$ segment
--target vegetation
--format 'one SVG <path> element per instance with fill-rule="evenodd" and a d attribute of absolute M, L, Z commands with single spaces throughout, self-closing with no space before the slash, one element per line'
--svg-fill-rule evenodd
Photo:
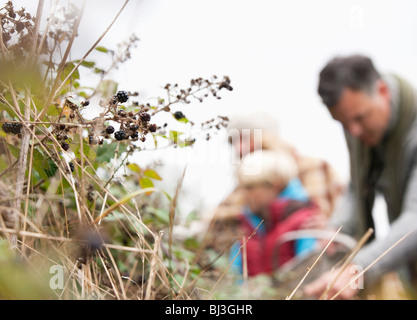
<path fill-rule="evenodd" d="M 183 133 L 170 129 L 170 123 L 154 123 L 155 115 L 162 112 L 171 113 L 173 122 L 177 121 L 192 126 L 197 126 L 181 112 L 171 108 L 188 104 L 193 100 L 201 102 L 212 97 L 220 99 L 220 92 L 233 90 L 228 76 L 192 79 L 185 89 L 176 84 L 164 85 L 165 95 L 153 101 L 140 103 L 138 99 L 139 93 L 118 89 L 117 81 L 108 78 L 109 71 L 131 58 L 131 50 L 139 40 L 134 34 L 116 50 L 98 45 L 108 28 L 84 56 L 75 60 L 69 60 L 74 41 L 77 36 L 83 8 L 79 9 L 72 5 L 52 8 L 44 30 L 40 30 L 44 1 L 40 0 L 36 16 L 23 9 L 17 10 L 10 1 L 0 8 L 1 33 L 0 84 L 0 228 L 1 249 L 0 298 L 121 299 L 192 299 L 201 297 L 200 287 L 208 291 L 212 279 L 222 273 L 213 269 L 218 257 L 214 251 L 201 250 L 201 238 L 174 239 L 173 228 L 178 221 L 176 204 L 181 188 L 181 180 L 174 196 L 156 188 L 154 182 L 163 179 L 154 167 L 146 167 L 132 161 L 134 154 L 142 151 L 144 141 L 151 139 L 156 149 L 163 143 L 169 147 L 191 147 L 195 140 L 191 137 L 183 138 Z M 198 125 L 199 130 L 210 132 L 225 128 L 228 118 L 220 116 Z M 92 51 L 98 52 L 112 61 L 107 69 L 88 58 Z M 81 67 L 98 76 L 96 87 L 83 83 Z M 110 26 L 114 23 L 128 1 L 126 1 Z M 190 215 L 186 224 L 199 217 Z M 96 111 L 94 117 L 87 116 L 91 110 Z M 94 97 L 100 97 L 97 104 L 92 103 Z"/>

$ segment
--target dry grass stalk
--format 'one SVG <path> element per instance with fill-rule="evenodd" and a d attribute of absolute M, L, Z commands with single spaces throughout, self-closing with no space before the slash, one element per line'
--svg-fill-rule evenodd
<path fill-rule="evenodd" d="M 262 224 L 264 221 L 263 219 L 254 230 L 251 234 L 244 242 L 240 247 L 237 253 L 232 260 L 227 266 L 215 284 L 211 289 L 210 291 L 210 295 L 213 295 L 214 292 L 217 287 L 230 268 L 241 252 L 243 248 L 246 244 L 256 233 L 258 229 Z"/>
<path fill-rule="evenodd" d="M 317 258 L 314 262 L 310 268 L 308 268 L 306 273 L 295 288 L 291 293 L 290 295 L 286 297 L 286 300 L 291 300 L 291 299 L 307 277 L 311 271 L 315 266 L 327 249 L 333 241 L 337 235 L 340 231 L 342 227 L 339 227 L 339 228 L 330 240 Z"/>
<path fill-rule="evenodd" d="M 162 237 L 162 233 L 160 233 L 157 237 L 155 242 L 154 249 L 151 262 L 150 271 L 149 277 L 146 290 L 145 299 L 145 300 L 149 300 L 151 296 L 152 291 L 152 287 L 154 283 L 155 279 L 156 269 L 158 258 L 160 243 Z"/>
<path fill-rule="evenodd" d="M 374 265 L 387 254 L 399 244 L 412 233 L 415 231 L 410 231 L 393 244 L 392 246 L 385 251 L 356 276 L 352 278 L 349 282 L 332 297 L 331 296 L 330 300 L 334 300 L 336 298 L 349 286 L 355 281 L 359 278 Z"/>
<path fill-rule="evenodd" d="M 242 244 L 243 242 L 242 248 L 242 265 L 243 283 L 245 299 L 248 299 L 249 297 L 248 275 L 247 255 L 247 250 L 246 243 L 244 237 L 242 237 Z"/>
<path fill-rule="evenodd" d="M 178 199 L 181 189 L 182 185 L 185 175 L 186 171 L 186 167 L 185 167 L 176 188 L 174 196 L 170 202 L 169 211 L 169 220 L 168 235 L 169 256 L 172 257 L 172 253 L 173 233 L 173 229 L 174 223 L 177 204 Z"/>
<path fill-rule="evenodd" d="M 342 273 L 353 259 L 358 252 L 363 246 L 369 238 L 373 233 L 374 232 L 372 228 L 369 228 L 368 230 L 362 237 L 351 251 L 341 266 L 338 273 L 332 281 L 327 287 L 323 294 L 319 297 L 319 301 L 327 298 L 327 295 L 329 291 L 334 285 L 335 283 Z"/>

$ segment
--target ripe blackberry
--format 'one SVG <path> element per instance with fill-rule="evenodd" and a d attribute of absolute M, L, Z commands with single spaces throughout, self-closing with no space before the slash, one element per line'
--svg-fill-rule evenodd
<path fill-rule="evenodd" d="M 121 130 L 117 131 L 114 134 L 115 139 L 119 141 L 126 139 L 127 137 L 125 132 Z"/>
<path fill-rule="evenodd" d="M 69 165 L 71 172 L 74 172 L 75 168 L 73 163 L 71 162 L 69 162 Z"/>
<path fill-rule="evenodd" d="M 127 92 L 125 91 L 118 91 L 116 95 L 117 100 L 122 103 L 126 102 L 129 98 L 129 96 Z"/>
<path fill-rule="evenodd" d="M 21 133 L 21 129 L 22 125 L 20 123 L 16 123 L 6 122 L 4 124 L 3 122 L 2 128 L 5 133 L 10 133 L 17 134 Z"/>
<path fill-rule="evenodd" d="M 185 115 L 180 111 L 178 111 L 174 113 L 174 117 L 178 120 L 185 118 Z"/>
<path fill-rule="evenodd" d="M 151 117 L 149 113 L 143 112 L 140 115 L 140 117 L 141 121 L 146 122 L 150 121 Z"/>
<path fill-rule="evenodd" d="M 139 137 L 138 132 L 134 132 L 133 135 L 132 133 L 130 137 L 133 139 L 137 139 Z"/>
<path fill-rule="evenodd" d="M 14 134 L 20 134 L 21 132 L 22 125 L 19 123 L 12 123 L 12 131 L 10 131 Z"/>
<path fill-rule="evenodd" d="M 108 134 L 112 134 L 115 130 L 113 126 L 108 126 L 105 130 L 106 133 Z"/>
<path fill-rule="evenodd" d="M 152 132 L 156 132 L 157 128 L 156 124 L 150 124 L 149 127 L 149 131 Z"/>
<path fill-rule="evenodd" d="M 5 133 L 11 133 L 12 123 L 6 122 L 2 124 L 2 128 Z"/>
<path fill-rule="evenodd" d="M 64 142 L 61 144 L 61 146 L 64 151 L 68 151 L 70 147 L 68 143 Z"/>

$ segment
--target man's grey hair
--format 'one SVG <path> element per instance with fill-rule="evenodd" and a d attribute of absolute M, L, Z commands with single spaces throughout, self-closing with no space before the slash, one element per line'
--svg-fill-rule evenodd
<path fill-rule="evenodd" d="M 344 89 L 348 88 L 359 91 L 363 90 L 372 95 L 377 80 L 381 78 L 379 73 L 374 66 L 372 60 L 368 57 L 360 55 L 349 55 L 351 56 L 340 57 L 336 57 L 329 61 L 320 73 L 319 77 L 318 92 L 324 104 L 329 108 L 333 107 L 338 103 Z"/>

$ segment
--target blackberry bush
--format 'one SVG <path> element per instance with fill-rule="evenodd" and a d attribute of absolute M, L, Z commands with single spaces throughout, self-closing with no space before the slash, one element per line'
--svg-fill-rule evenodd
<path fill-rule="evenodd" d="M 54 298 L 84 298 L 123 299 L 173 296 L 183 298 L 194 290 L 177 287 L 172 274 L 186 275 L 178 262 L 185 260 L 176 253 L 184 249 L 184 243 L 173 241 L 171 247 L 160 233 L 177 222 L 167 214 L 175 211 L 176 198 L 163 192 L 161 199 L 149 193 L 155 182 L 162 179 L 151 165 L 147 166 L 129 162 L 136 153 L 148 148 L 149 142 L 154 142 L 157 150 L 160 146 L 159 141 L 168 142 L 168 147 L 189 147 L 195 141 L 194 137 L 184 139 L 181 132 L 170 130 L 170 123 L 158 123 L 158 113 L 166 113 L 188 126 L 195 126 L 181 111 L 171 112 L 194 101 L 202 101 L 210 96 L 220 100 L 219 90 L 230 89 L 230 78 L 194 78 L 183 88 L 176 84 L 167 84 L 162 91 L 163 96 L 140 103 L 136 98 L 140 93 L 117 89 L 117 82 L 108 79 L 111 70 L 131 57 L 130 50 L 139 39 L 134 35 L 114 50 L 103 47 L 92 48 L 81 59 L 73 60 L 72 46 L 83 12 L 68 2 L 63 7 L 59 2 L 42 18 L 53 17 L 49 24 L 21 9 L 16 11 L 11 0 L 0 6 L 1 47 L 0 64 L 0 123 L 5 134 L 0 136 L 0 220 L 7 228 L 0 229 L 0 253 L 3 242 L 11 245 L 17 255 L 23 254 L 20 262 L 31 261 L 30 268 L 40 268 L 31 274 L 46 274 L 43 269 L 49 261 L 60 261 L 69 272 L 65 290 L 54 292 L 49 286 L 46 291 Z M 196 125 L 198 130 L 207 131 L 218 130 L 226 125 L 227 120 L 224 116 Z M 100 78 L 97 87 L 83 83 L 81 68 L 90 71 Z M 166 249 L 164 256 L 170 259 L 169 270 L 165 268 L 165 261 L 156 267 L 149 263 L 161 253 L 161 248 Z M 89 57 L 91 51 L 111 61 L 108 68 L 103 68 Z M 189 277 L 194 279 L 203 270 L 197 263 L 189 263 Z M 145 288 L 140 277 L 148 275 L 152 272 L 155 276 L 148 279 L 150 287 Z M 96 108 L 101 110 L 92 117 L 87 117 L 88 111 Z M 55 259 L 49 259 L 48 252 L 53 252 Z M 7 296 L 0 287 L 0 297 Z M 131 277 L 132 283 L 128 282 L 124 275 Z M 169 210 L 165 206 L 165 198 L 169 203 Z M 19 230 L 28 231 L 24 236 Z M 37 264 L 42 258 L 45 263 Z"/>

